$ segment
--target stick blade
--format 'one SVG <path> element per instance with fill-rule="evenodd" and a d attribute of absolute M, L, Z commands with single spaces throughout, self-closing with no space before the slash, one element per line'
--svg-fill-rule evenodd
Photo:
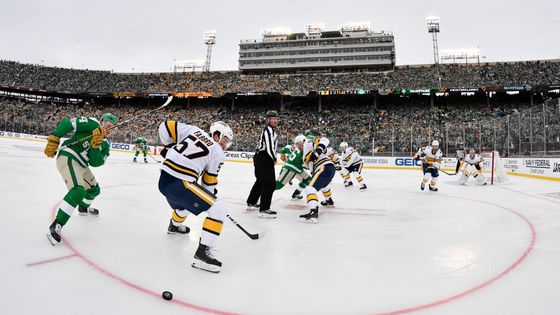
<path fill-rule="evenodd" d="M 170 96 L 169 96 L 165 103 L 160 107 L 164 107 L 170 104 L 173 99 L 173 95 L 172 95 Z"/>
<path fill-rule="evenodd" d="M 254 240 L 261 239 L 264 235 L 265 234 L 264 231 L 260 231 L 262 232 L 256 233 L 251 235 L 250 238 Z"/>

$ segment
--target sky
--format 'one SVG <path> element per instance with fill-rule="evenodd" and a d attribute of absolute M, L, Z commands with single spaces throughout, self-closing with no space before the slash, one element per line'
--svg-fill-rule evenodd
<path fill-rule="evenodd" d="M 510 61 L 560 58 L 560 0 L 509 1 L 477 0 L 466 1 L 416 0 L 371 1 L 293 0 L 276 1 L 270 0 L 221 0 L 217 1 L 181 0 L 137 1 L 127 0 L 0 0 L 0 59 L 53 66 L 126 72 L 167 72 L 172 70 L 173 60 L 204 59 L 207 51 L 203 41 L 204 31 L 213 30 L 217 32 L 216 44 L 213 49 L 211 70 L 236 70 L 240 39 L 259 39 L 264 28 L 287 27 L 296 32 L 303 32 L 305 24 L 318 22 L 325 23 L 325 30 L 333 30 L 343 23 L 369 21 L 374 31 L 389 31 L 395 35 L 397 65 L 426 64 L 433 62 L 432 40 L 427 31 L 425 18 L 433 14 L 441 18 L 440 49 L 479 47 L 484 61 Z"/>

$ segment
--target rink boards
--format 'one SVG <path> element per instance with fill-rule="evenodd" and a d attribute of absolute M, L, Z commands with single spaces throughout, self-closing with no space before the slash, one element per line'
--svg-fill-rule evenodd
<path fill-rule="evenodd" d="M 532 178 L 555 181 L 560 181 L 560 158 L 502 158 L 502 165 L 509 175 L 522 176 Z M 419 170 L 421 166 L 419 161 L 416 161 L 410 157 L 387 157 L 363 156 L 364 164 L 364 168 L 371 169 Z M 12 132 L 6 131 L 0 131 L 0 138 L 7 138 L 36 141 L 46 141 L 47 136 Z M 255 152 L 248 152 L 230 151 L 225 153 L 227 161 L 245 163 L 252 163 L 252 158 Z M 120 152 L 135 152 L 135 145 L 126 143 L 111 143 L 111 149 Z M 442 169 L 449 171 L 454 171 L 456 166 L 457 158 L 444 158 L 442 165 Z M 157 155 L 162 147 L 154 146 L 149 146 L 149 150 L 153 155 Z"/>

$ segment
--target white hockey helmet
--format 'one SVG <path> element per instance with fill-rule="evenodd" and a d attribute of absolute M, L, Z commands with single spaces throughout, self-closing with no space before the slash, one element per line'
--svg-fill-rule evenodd
<path fill-rule="evenodd" d="M 342 150 L 346 150 L 348 147 L 348 143 L 344 141 L 340 143 L 340 149 Z"/>
<path fill-rule="evenodd" d="M 296 136 L 294 139 L 294 144 L 296 144 L 300 142 L 305 143 L 306 139 L 307 139 L 305 135 L 299 134 L 301 135 Z"/>
<path fill-rule="evenodd" d="M 433 140 L 431 146 L 434 147 L 439 147 L 439 142 L 437 140 Z"/>
<path fill-rule="evenodd" d="M 231 142 L 233 139 L 233 132 L 231 128 L 230 128 L 228 124 L 222 121 L 215 121 L 210 127 L 210 133 L 212 138 L 217 131 L 219 134 L 219 138 L 218 143 L 221 142 L 224 137 L 226 137 L 229 139 L 227 147 L 231 144 Z"/>

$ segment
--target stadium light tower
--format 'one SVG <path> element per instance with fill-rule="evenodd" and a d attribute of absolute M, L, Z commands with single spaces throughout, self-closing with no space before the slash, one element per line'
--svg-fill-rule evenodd
<path fill-rule="evenodd" d="M 426 18 L 426 20 L 428 31 L 432 36 L 433 43 L 434 63 L 437 64 L 439 63 L 439 53 L 438 42 L 437 37 L 440 31 L 440 18 L 436 16 L 430 16 Z"/>
<path fill-rule="evenodd" d="M 207 72 L 210 71 L 211 57 L 213 44 L 214 46 L 216 42 L 216 32 L 217 31 L 213 30 L 211 31 L 206 31 L 204 34 L 204 42 L 207 47 L 207 51 L 205 64 L 203 70 L 203 71 Z"/>

